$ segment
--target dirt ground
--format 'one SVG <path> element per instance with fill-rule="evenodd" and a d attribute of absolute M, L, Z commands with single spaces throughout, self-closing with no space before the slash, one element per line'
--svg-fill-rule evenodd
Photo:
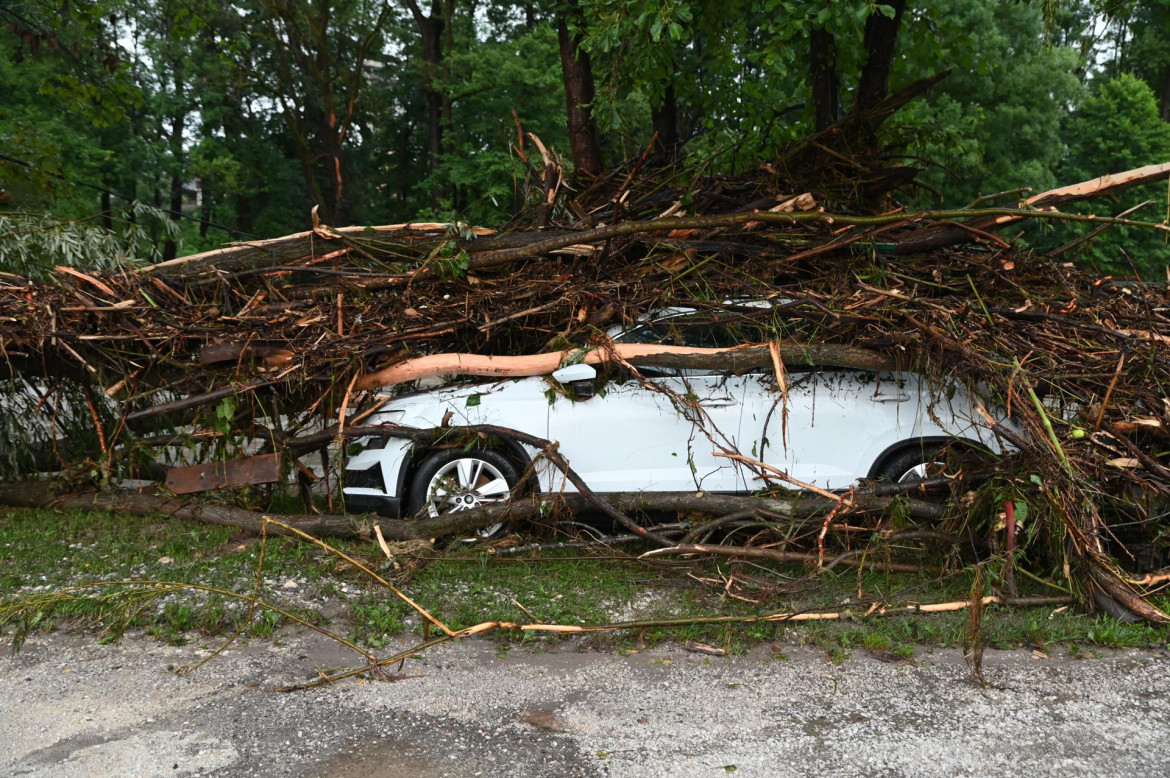
<path fill-rule="evenodd" d="M 0 774 L 28 776 L 222 775 L 309 776 L 710 776 L 731 773 L 754 776 L 830 774 L 868 776 L 975 775 L 1125 776 L 1170 774 L 1170 654 L 1125 651 L 1085 658 L 1036 656 L 1030 651 L 988 652 L 984 668 L 991 687 L 979 688 L 957 650 L 921 650 L 913 663 L 859 653 L 837 666 L 818 651 L 796 645 L 764 646 L 729 660 L 665 646 L 626 655 L 589 651 L 570 643 L 535 651 L 479 639 L 447 644 L 405 663 L 398 682 L 353 681 L 295 694 L 274 693 L 273 687 L 314 677 L 317 670 L 356 663 L 352 656 L 314 636 L 287 632 L 276 644 L 260 640 L 226 653 L 190 676 L 179 676 L 170 670 L 207 654 L 200 646 L 172 647 L 135 635 L 115 645 L 98 645 L 92 635 L 35 635 L 20 653 L 0 658 Z"/>

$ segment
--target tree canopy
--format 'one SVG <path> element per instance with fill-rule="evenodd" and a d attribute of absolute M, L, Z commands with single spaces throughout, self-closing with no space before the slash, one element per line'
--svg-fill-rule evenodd
<path fill-rule="evenodd" d="M 1163 0 L 1124 3 L 925 0 L 918 2 L 791 0 L 716 5 L 685 0 L 493 0 L 475 3 L 353 0 L 266 0 L 256 4 L 214 0 L 96 0 L 61 5 L 38 0 L 0 2 L 0 264 L 25 273 L 29 263 L 91 262 L 91 255 L 67 247 L 104 229 L 125 253 L 170 258 L 241 238 L 270 237 L 305 228 L 315 207 L 320 220 L 335 225 L 457 219 L 480 224 L 502 224 L 523 204 L 523 180 L 543 169 L 543 155 L 557 155 L 587 175 L 631 158 L 686 172 L 739 173 L 780 159 L 787 144 L 846 121 L 851 149 L 868 147 L 887 164 L 919 168 L 917 180 L 896 194 L 906 202 L 950 206 L 1025 186 L 1038 191 L 1085 177 L 1170 159 L 1170 4 Z M 1116 229 L 1077 249 L 1077 260 L 1112 273 L 1162 275 L 1170 253 L 1157 237 Z M 883 96 L 950 67 L 950 75 L 891 118 L 866 115 Z M 1146 218 L 1166 213 L 1166 190 L 1154 188 L 1099 207 L 1114 215 L 1146 201 Z M 1067 230 L 1047 230 L 1021 238 L 1052 249 L 1071 238 Z M 47 236 L 36 250 L 12 237 L 32 228 Z"/>

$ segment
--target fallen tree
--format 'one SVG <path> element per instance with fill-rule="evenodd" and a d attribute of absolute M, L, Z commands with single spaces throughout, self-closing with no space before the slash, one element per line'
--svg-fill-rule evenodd
<path fill-rule="evenodd" d="M 601 511 L 591 499 L 579 494 L 533 494 L 515 498 L 507 504 L 490 505 L 468 510 L 409 520 L 362 515 L 311 514 L 301 515 L 272 514 L 218 503 L 196 503 L 155 491 L 62 493 L 56 484 L 44 481 L 0 483 L 0 504 L 18 507 L 115 512 L 136 515 L 160 515 L 180 520 L 236 528 L 251 534 L 304 534 L 319 537 L 373 539 L 376 526 L 384 538 L 394 541 L 422 540 L 470 533 L 505 521 L 543 521 L 545 516 L 572 515 Z M 624 512 L 677 512 L 747 517 L 759 514 L 771 523 L 798 527 L 815 525 L 832 506 L 830 501 L 817 496 L 795 495 L 788 498 L 723 495 L 704 493 L 632 492 L 608 494 L 605 499 L 613 509 Z M 858 515 L 885 513 L 898 498 L 872 495 L 857 495 L 852 511 Z M 943 507 L 934 503 L 908 500 L 899 503 L 908 515 L 924 519 L 941 519 Z M 814 562 L 817 556 L 793 551 L 780 557 L 775 551 L 760 556 L 791 562 Z M 675 553 L 700 553 L 667 541 L 664 548 Z M 295 533 L 265 520 L 274 520 L 293 529 Z M 701 531 L 710 521 L 693 528 Z"/>
<path fill-rule="evenodd" d="M 225 446 L 249 434 L 264 451 L 279 451 L 289 462 L 350 435 L 382 400 L 378 389 L 431 376 L 544 375 L 576 357 L 619 372 L 633 365 L 735 370 L 828 367 L 917 370 L 939 385 L 969 383 L 1011 412 L 1022 431 L 1020 456 L 947 515 L 987 539 L 1002 533 L 994 519 L 1006 500 L 1028 505 L 1032 528 L 1028 549 L 1048 569 L 1068 569 L 1082 602 L 1106 599 L 1148 619 L 1163 619 L 1138 583 L 1165 559 L 1157 518 L 1170 494 L 1170 463 L 1158 437 L 1170 422 L 1163 400 L 1170 373 L 1167 290 L 1150 284 L 1118 285 L 1009 246 L 995 231 L 1028 218 L 1167 229 L 1125 217 L 1097 218 L 1051 210 L 1076 199 L 1167 176 L 1170 166 L 1160 165 L 1032 196 L 1020 207 L 906 211 L 891 202 L 832 202 L 765 167 L 736 179 L 696 176 L 683 188 L 659 173 L 631 167 L 578 192 L 549 188 L 558 207 L 543 209 L 537 229 L 490 230 L 435 223 L 338 230 L 317 223 L 312 231 L 152 266 L 103 274 L 61 269 L 46 283 L 7 278 L 0 285 L 0 370 L 21 380 L 15 391 L 35 394 L 34 422 L 13 431 L 44 434 L 41 446 L 10 445 L 2 457 L 16 473 L 33 458 L 113 476 L 158 471 L 135 463 L 152 446 L 187 438 Z M 679 306 L 761 334 L 756 343 L 731 350 L 611 343 L 604 331 Z M 556 498 L 560 510 L 599 509 L 656 547 L 674 547 L 674 538 L 656 537 L 627 515 L 657 498 L 594 495 L 581 483 L 581 497 Z M 462 532 L 500 520 L 494 510 L 431 524 L 381 523 L 391 538 Z M 89 446 L 60 446 L 56 422 L 70 408 L 92 421 Z M 353 533 L 363 521 L 321 519 L 320 531 Z M 709 498 L 691 510 L 719 519 L 735 512 Z M 832 522 L 843 500 L 802 501 Z M 551 508 L 548 497 L 516 502 L 512 516 Z M 769 298 L 777 305 L 759 310 L 733 301 Z M 555 461 L 550 440 L 528 442 Z M 437 445 L 415 432 L 415 445 Z M 850 510 L 868 510 L 856 495 Z M 1150 546 L 1144 558 L 1126 549 Z"/>
<path fill-rule="evenodd" d="M 358 378 L 353 389 L 366 390 L 440 376 L 515 377 L 548 375 L 577 356 L 586 364 L 604 365 L 616 362 L 642 366 L 733 371 L 774 366 L 773 353 L 778 354 L 783 365 L 797 368 L 836 367 L 875 371 L 896 369 L 896 360 L 875 351 L 843 345 L 786 343 L 751 345 L 726 348 L 710 348 L 641 344 L 616 343 L 581 353 L 573 351 L 521 356 L 488 356 L 473 354 L 436 354 L 410 359 Z"/>

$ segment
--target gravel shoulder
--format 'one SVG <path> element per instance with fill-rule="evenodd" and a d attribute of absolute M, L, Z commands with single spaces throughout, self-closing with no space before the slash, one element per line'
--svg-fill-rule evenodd
<path fill-rule="evenodd" d="M 314 635 L 288 632 L 277 643 L 257 641 L 229 651 L 188 677 L 169 671 L 207 653 L 196 646 L 172 647 L 135 635 L 115 645 L 96 645 L 92 635 L 44 634 L 32 637 L 21 652 L 0 661 L 0 775 L 118 775 L 425 776 L 534 775 L 626 776 L 779 775 L 998 775 L 1124 776 L 1170 774 L 1170 656 L 1163 652 L 1118 652 L 1092 658 L 1036 658 L 1029 651 L 987 652 L 984 671 L 992 687 L 977 688 L 957 650 L 922 651 L 915 662 L 888 662 L 860 653 L 840 665 L 829 664 L 820 651 L 783 645 L 784 659 L 766 645 L 729 661 L 665 646 L 627 655 L 589 651 L 571 643 L 536 651 L 515 647 L 502 655 L 494 641 L 472 640 L 443 645 L 405 663 L 398 682 L 354 681 L 288 695 L 269 691 L 278 685 L 310 679 L 321 669 L 354 663 L 350 655 Z"/>

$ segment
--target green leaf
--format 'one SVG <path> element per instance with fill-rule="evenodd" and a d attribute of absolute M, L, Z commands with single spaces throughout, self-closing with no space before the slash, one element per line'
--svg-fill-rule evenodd
<path fill-rule="evenodd" d="M 481 399 L 481 395 L 475 394 L 477 395 L 471 395 L 467 397 L 465 407 L 475 407 L 480 405 Z"/>

